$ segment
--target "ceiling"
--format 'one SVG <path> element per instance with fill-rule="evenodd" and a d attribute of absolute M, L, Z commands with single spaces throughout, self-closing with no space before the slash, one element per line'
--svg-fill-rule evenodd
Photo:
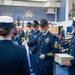
<path fill-rule="evenodd" d="M 13 0 L 16 1 L 49 1 L 47 0 Z"/>
<path fill-rule="evenodd" d="M 60 7 L 60 1 L 62 0 L 0 0 L 0 5 L 4 5 L 17 6 L 23 6 L 36 7 L 56 7 L 56 8 Z"/>
<path fill-rule="evenodd" d="M 62 0 L 0 0 L 0 5 L 14 6 L 20 6 L 33 7 L 38 7 L 47 8 L 47 10 L 46 14 L 56 14 L 57 10 L 57 8 L 60 8 L 60 4 L 61 2 L 60 1 Z"/>
<path fill-rule="evenodd" d="M 15 1 L 22 1 L 31 2 L 29 1 L 41 2 L 53 1 L 61 1 L 59 0 L 12 0 Z"/>

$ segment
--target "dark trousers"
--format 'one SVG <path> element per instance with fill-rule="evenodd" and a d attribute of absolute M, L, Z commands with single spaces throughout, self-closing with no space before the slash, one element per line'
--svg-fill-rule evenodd
<path fill-rule="evenodd" d="M 44 66 L 45 65 L 41 65 L 37 63 L 36 62 L 36 66 L 35 75 L 53 75 L 53 67 L 49 67 L 51 66 L 48 67 Z"/>
<path fill-rule="evenodd" d="M 35 59 L 35 55 L 31 55 L 30 53 L 30 56 L 31 68 L 34 72 L 35 70 L 35 64 L 36 66 Z"/>

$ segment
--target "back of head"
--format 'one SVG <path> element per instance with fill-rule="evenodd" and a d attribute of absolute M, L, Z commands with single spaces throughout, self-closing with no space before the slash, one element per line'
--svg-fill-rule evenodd
<path fill-rule="evenodd" d="M 14 28 L 15 27 L 14 24 L 13 18 L 9 16 L 0 16 L 0 36 L 5 36 L 9 34 L 13 27 Z"/>
<path fill-rule="evenodd" d="M 48 21 L 46 19 L 42 19 L 40 22 L 40 26 L 43 27 L 48 26 Z"/>

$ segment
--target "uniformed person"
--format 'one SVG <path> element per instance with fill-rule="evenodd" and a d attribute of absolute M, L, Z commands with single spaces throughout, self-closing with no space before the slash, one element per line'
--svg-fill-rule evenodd
<path fill-rule="evenodd" d="M 22 27 L 20 27 L 18 31 L 16 39 L 18 43 L 18 45 L 21 45 L 22 47 L 22 38 L 26 37 L 25 36 L 25 34 Z"/>
<path fill-rule="evenodd" d="M 65 42 L 63 46 L 63 50 L 62 48 L 61 51 L 62 53 L 66 53 L 69 52 L 69 45 L 71 41 L 71 37 L 66 37 L 65 40 Z"/>
<path fill-rule="evenodd" d="M 33 39 L 33 36 L 34 32 L 33 27 L 31 22 L 27 22 L 27 27 L 28 27 L 30 31 L 28 37 L 28 39 L 29 41 Z M 30 68 L 31 68 L 30 72 L 33 72 L 34 63 L 33 58 L 34 57 L 30 54 L 29 53 L 30 57 L 30 64 L 31 62 L 30 66 L 31 64 Z M 32 49 L 32 47 L 29 47 L 29 51 L 33 50 Z"/>
<path fill-rule="evenodd" d="M 41 33 L 39 29 L 39 22 L 36 20 L 33 21 L 33 26 L 32 24 L 34 32 L 33 37 L 33 39 L 37 38 L 37 36 Z M 32 50 L 31 49 L 32 54 L 36 54 L 34 53 L 37 51 L 36 47 L 37 49 L 37 45 L 35 45 Z M 33 49 L 35 48 L 36 50 Z"/>
<path fill-rule="evenodd" d="M 54 56 L 57 51 L 58 53 L 58 48 L 59 50 L 58 45 L 56 41 L 56 36 L 55 36 L 51 33 L 48 31 L 49 26 L 47 20 L 43 19 L 40 21 L 41 32 L 43 32 L 39 34 L 36 39 L 32 39 L 34 40 L 28 42 L 29 47 L 30 46 L 35 45 L 39 46 L 37 48 L 37 58 L 36 56 L 37 60 L 36 58 L 37 62 L 38 60 L 36 70 L 36 75 L 53 75 L 53 70 Z"/>
<path fill-rule="evenodd" d="M 29 67 L 27 58 L 26 53 L 26 52 L 25 48 L 22 47 L 15 44 L 11 41 L 12 37 L 13 29 L 14 25 L 13 22 L 13 18 L 8 16 L 0 16 L 0 75 L 30 75 Z"/>
<path fill-rule="evenodd" d="M 13 42 L 16 41 L 17 29 L 15 25 L 13 34 L 12 39 Z"/>
<path fill-rule="evenodd" d="M 33 27 L 31 22 L 27 22 L 27 27 L 28 27 L 30 31 L 28 36 L 28 40 L 31 40 L 34 32 Z"/>
<path fill-rule="evenodd" d="M 63 48 L 64 43 L 65 45 L 65 40 L 61 34 L 58 36 L 57 44 L 58 42 L 59 46 L 59 51 L 60 53 Z"/>
<path fill-rule="evenodd" d="M 75 17 L 73 19 L 73 25 L 72 23 L 73 27 L 73 31 L 74 30 L 72 39 L 71 40 L 71 41 L 69 46 L 70 52 L 68 53 L 74 57 L 74 59 L 71 60 L 66 62 L 64 65 L 68 66 L 68 69 L 69 75 L 75 75 Z"/>
<path fill-rule="evenodd" d="M 32 63 L 32 68 L 33 72 L 35 72 L 36 62 L 37 62 L 36 58 L 37 52 L 36 53 L 37 49 L 37 45 L 31 47 L 33 48 L 30 50 L 31 55 L 32 54 L 31 57 L 32 55 L 32 61 L 31 59 Z M 34 32 L 33 37 L 32 39 L 38 38 L 37 37 L 40 33 L 39 26 L 39 22 L 36 20 L 34 20 L 32 25 L 33 27 Z M 32 53 L 31 53 L 31 52 L 32 52 Z"/>

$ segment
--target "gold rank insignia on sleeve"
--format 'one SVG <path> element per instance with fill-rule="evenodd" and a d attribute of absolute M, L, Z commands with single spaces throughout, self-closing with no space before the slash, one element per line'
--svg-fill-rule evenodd
<path fill-rule="evenodd" d="M 49 56 L 54 56 L 54 54 L 50 52 L 51 53 L 46 54 Z"/>
<path fill-rule="evenodd" d="M 68 51 L 68 48 L 66 48 L 66 51 Z"/>
<path fill-rule="evenodd" d="M 58 48 L 60 46 L 56 43 L 58 42 L 55 42 L 54 47 L 54 48 Z"/>

